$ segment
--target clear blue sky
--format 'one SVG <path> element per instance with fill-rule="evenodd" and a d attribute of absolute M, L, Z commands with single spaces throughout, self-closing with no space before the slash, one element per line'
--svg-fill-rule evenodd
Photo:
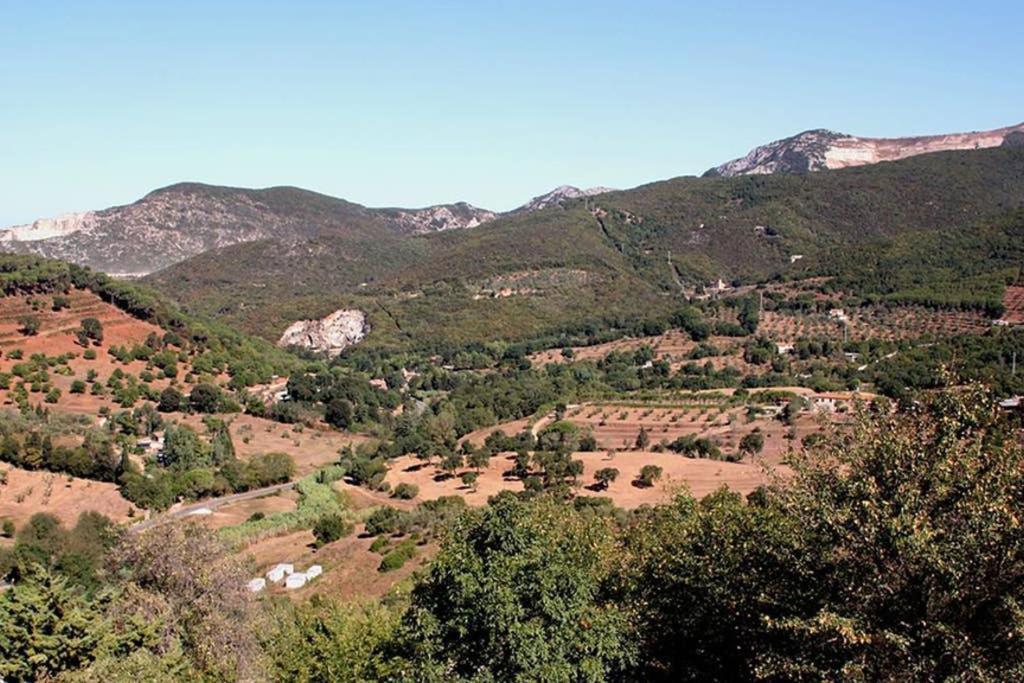
<path fill-rule="evenodd" d="M 653 2 L 396 2 L 145 2 L 0 0 L 0 226 L 38 217 L 128 202 L 159 186 L 185 180 L 245 186 L 297 185 L 371 205 L 417 206 L 459 200 L 504 210 L 558 184 L 631 186 L 671 176 L 700 173 L 711 165 L 741 155 L 756 144 L 818 126 L 864 135 L 901 135 L 990 128 L 1024 121 L 1024 2 Z"/>

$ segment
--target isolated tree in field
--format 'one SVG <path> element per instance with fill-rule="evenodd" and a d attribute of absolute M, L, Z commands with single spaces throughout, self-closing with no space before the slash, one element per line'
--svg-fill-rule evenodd
<path fill-rule="evenodd" d="M 91 340 L 98 344 L 103 341 L 104 335 L 102 323 L 96 318 L 90 317 L 82 320 L 80 329 L 76 333 L 79 343 L 84 346 L 88 346 Z"/>
<path fill-rule="evenodd" d="M 443 458 L 441 464 L 441 469 L 449 476 L 453 476 L 458 469 L 463 466 L 464 459 L 462 454 L 457 452 L 449 452 Z"/>
<path fill-rule="evenodd" d="M 70 307 L 70 300 L 67 296 L 61 295 L 54 295 L 52 302 L 52 311 L 57 312 Z"/>
<path fill-rule="evenodd" d="M 757 455 L 763 450 L 765 441 L 763 434 L 758 431 L 753 431 L 743 436 L 739 443 L 739 449 L 741 453 L 752 455 Z"/>
<path fill-rule="evenodd" d="M 26 336 L 33 336 L 39 333 L 40 325 L 40 321 L 38 317 L 33 315 L 23 315 L 18 318 L 19 329 L 22 334 Z"/>
<path fill-rule="evenodd" d="M 648 488 L 652 486 L 655 482 L 661 478 L 663 470 L 660 466 L 652 465 L 644 465 L 641 470 L 636 480 L 636 485 L 641 487 Z"/>
<path fill-rule="evenodd" d="M 474 449 L 467 457 L 467 464 L 478 472 L 489 467 L 490 461 L 492 456 L 490 450 L 485 447 Z"/>
<path fill-rule="evenodd" d="M 402 530 L 408 521 L 408 513 L 389 506 L 384 506 L 377 509 L 366 519 L 365 526 L 366 533 L 374 536 L 384 534 L 393 534 Z"/>
<path fill-rule="evenodd" d="M 600 490 L 606 490 L 612 482 L 613 482 L 617 479 L 620 472 L 617 468 L 601 468 L 594 473 L 596 485 Z"/>
<path fill-rule="evenodd" d="M 469 487 L 474 493 L 477 489 L 477 485 L 479 474 L 474 471 L 468 471 L 461 474 L 460 478 L 463 485 Z"/>
<path fill-rule="evenodd" d="M 650 442 L 649 434 L 646 428 L 642 426 L 638 434 L 635 444 L 637 450 L 645 451 L 648 447 Z"/>

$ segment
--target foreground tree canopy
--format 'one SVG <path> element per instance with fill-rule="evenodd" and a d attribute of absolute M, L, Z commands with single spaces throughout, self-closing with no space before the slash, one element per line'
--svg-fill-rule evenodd
<path fill-rule="evenodd" d="M 969 387 L 927 396 L 906 412 L 866 411 L 852 428 L 831 434 L 794 458 L 791 478 L 743 498 L 724 490 L 700 500 L 681 493 L 669 504 L 626 513 L 605 505 L 572 503 L 546 496 L 499 495 L 486 508 L 464 512 L 450 527 L 440 551 L 407 597 L 358 608 L 323 598 L 297 606 L 287 602 L 255 605 L 242 588 L 245 575 L 206 532 L 188 525 L 116 541 L 99 584 L 69 582 L 39 552 L 16 586 L 0 596 L 0 676 L 13 681 L 59 676 L 70 680 L 236 680 L 445 681 L 1020 680 L 1024 674 L 1024 534 L 1019 517 L 1024 505 L 1024 457 L 1017 424 L 999 413 L 981 388 Z"/>

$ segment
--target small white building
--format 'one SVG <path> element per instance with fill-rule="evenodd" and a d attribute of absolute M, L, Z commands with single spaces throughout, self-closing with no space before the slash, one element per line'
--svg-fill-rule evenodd
<path fill-rule="evenodd" d="M 845 323 L 848 322 L 848 317 L 846 313 L 843 309 L 839 308 L 834 308 L 829 311 L 829 317 L 834 320 Z"/>
<path fill-rule="evenodd" d="M 249 591 L 254 593 L 259 592 L 265 589 L 266 585 L 266 579 L 259 577 L 251 580 L 247 583 L 247 587 Z"/>
<path fill-rule="evenodd" d="M 821 395 L 812 397 L 812 403 L 818 410 L 830 412 L 835 412 L 839 406 L 839 402 L 834 397 L 826 396 L 819 396 Z"/>
<path fill-rule="evenodd" d="M 319 576 L 323 573 L 322 567 L 318 564 L 314 564 L 307 569 L 305 573 L 307 580 L 311 580 Z"/>
<path fill-rule="evenodd" d="M 137 441 L 137 446 L 149 452 L 155 453 L 163 450 L 164 446 L 164 440 L 163 436 L 155 434 L 151 436 L 142 438 Z"/>
<path fill-rule="evenodd" d="M 279 582 L 287 576 L 294 573 L 294 567 L 292 564 L 284 563 L 279 563 L 270 569 L 266 574 L 266 578 L 270 581 L 275 583 Z"/>
<path fill-rule="evenodd" d="M 716 282 L 712 283 L 708 288 L 708 291 L 718 293 L 727 291 L 731 289 L 731 287 L 719 278 Z"/>
<path fill-rule="evenodd" d="M 307 577 L 305 573 L 299 572 L 290 574 L 285 580 L 285 589 L 297 589 L 303 587 L 307 581 Z"/>
<path fill-rule="evenodd" d="M 788 343 L 776 343 L 776 351 L 779 355 L 786 354 L 790 354 L 794 352 L 795 348 L 794 344 Z"/>

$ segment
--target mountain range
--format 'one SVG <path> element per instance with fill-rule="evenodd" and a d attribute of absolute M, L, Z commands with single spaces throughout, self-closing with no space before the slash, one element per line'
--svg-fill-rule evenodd
<path fill-rule="evenodd" d="M 180 183 L 153 191 L 134 203 L 95 211 L 67 214 L 0 231 L 0 248 L 10 252 L 29 253 L 69 261 L 123 277 L 138 277 L 214 249 L 266 239 L 289 241 L 316 238 L 367 239 L 473 228 L 493 220 L 502 214 L 461 202 L 418 208 L 372 208 L 294 187 L 250 189 L 206 185 L 198 183 Z M 559 204 L 568 199 L 605 192 L 606 188 L 583 190 L 570 186 L 562 186 L 533 199 L 509 213 L 528 212 Z"/>
<path fill-rule="evenodd" d="M 624 190 L 562 186 L 505 213 L 459 203 L 417 209 L 373 208 L 290 186 L 256 190 L 184 183 L 157 190 L 132 204 L 15 227 L 0 236 L 2 249 L 63 259 L 121 276 L 141 277 L 194 312 L 212 316 L 274 341 L 295 321 L 319 319 L 341 309 L 364 312 L 370 333 L 363 344 L 399 347 L 531 337 L 599 320 L 628 320 L 671 310 L 680 294 L 693 293 L 709 282 L 750 282 L 831 273 L 852 254 L 884 254 L 883 241 L 940 239 L 934 235 L 974 235 L 969 229 L 1024 207 L 1024 124 L 988 132 L 892 140 L 861 138 L 814 130 L 758 148 L 742 160 L 720 166 L 701 177 L 679 177 Z M 985 254 L 981 237 L 962 247 L 964 253 Z"/>

